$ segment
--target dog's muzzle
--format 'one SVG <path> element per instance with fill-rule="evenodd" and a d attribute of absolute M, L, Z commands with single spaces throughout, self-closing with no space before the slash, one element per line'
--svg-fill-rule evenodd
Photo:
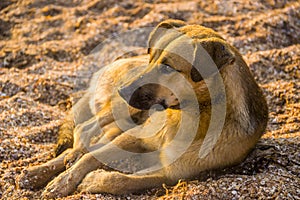
<path fill-rule="evenodd" d="M 132 85 L 125 87 L 120 88 L 119 91 L 120 96 L 131 106 L 142 110 L 147 110 L 151 109 L 152 106 L 157 105 L 159 104 L 161 109 L 164 109 L 168 107 L 166 104 L 164 99 L 157 98 L 156 93 L 156 91 L 159 86 L 158 84 L 145 84 L 145 85 L 138 87 L 134 87 L 136 86 Z"/>

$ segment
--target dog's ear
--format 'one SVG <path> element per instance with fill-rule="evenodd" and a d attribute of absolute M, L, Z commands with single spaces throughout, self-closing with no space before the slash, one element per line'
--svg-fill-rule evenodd
<path fill-rule="evenodd" d="M 217 38 L 208 38 L 210 39 L 205 39 L 198 41 L 194 42 L 194 57 L 193 66 L 191 72 L 191 77 L 194 82 L 198 82 L 206 78 L 207 78 L 216 73 L 222 68 L 226 66 L 234 63 L 235 59 L 234 54 L 227 43 L 223 39 Z"/>
<path fill-rule="evenodd" d="M 148 43 L 148 55 L 150 52 L 152 47 L 154 47 L 156 42 L 161 39 L 166 32 L 171 29 L 179 28 L 186 25 L 186 23 L 180 20 L 165 20 L 156 26 L 156 28 L 150 33 Z M 167 43 L 178 36 L 179 34 L 179 33 L 172 36 L 171 34 L 169 38 L 165 39 L 165 43 L 166 41 Z M 165 47 L 160 47 L 163 48 Z"/>

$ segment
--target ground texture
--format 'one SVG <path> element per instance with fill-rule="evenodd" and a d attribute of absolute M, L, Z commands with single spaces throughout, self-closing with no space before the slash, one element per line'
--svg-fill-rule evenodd
<path fill-rule="evenodd" d="M 298 0 L 195 0 L 183 2 L 178 0 L 170 1 L 149 0 L 145 1 L 87 0 L 1 0 L 0 5 L 0 168 L 0 199 L 39 199 L 42 190 L 33 191 L 17 189 L 14 178 L 26 167 L 45 162 L 51 158 L 59 127 L 67 110 L 71 108 L 70 98 L 80 89 L 84 88 L 86 84 L 78 70 L 88 62 L 91 50 L 107 38 L 131 30 L 154 26 L 164 19 L 173 18 L 210 27 L 219 32 L 232 44 L 239 49 L 264 92 L 269 106 L 269 122 L 266 132 L 252 154 L 241 165 L 217 172 L 206 173 L 191 181 L 180 181 L 175 187 L 167 186 L 127 196 L 115 196 L 104 194 L 76 194 L 62 199 L 117 199 L 121 198 L 136 199 L 170 199 L 174 198 L 205 199 L 300 199 L 300 66 L 300 4 Z M 145 42 L 148 35 L 140 35 L 140 39 Z"/>

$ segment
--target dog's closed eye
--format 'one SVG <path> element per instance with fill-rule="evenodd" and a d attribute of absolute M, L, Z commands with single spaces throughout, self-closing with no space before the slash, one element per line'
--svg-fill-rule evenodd
<path fill-rule="evenodd" d="M 164 64 L 162 66 L 161 64 L 160 71 L 162 74 L 169 74 L 175 71 L 171 66 Z"/>
<path fill-rule="evenodd" d="M 159 71 L 161 72 L 159 73 L 165 74 L 169 74 L 176 71 L 179 72 L 183 72 L 181 70 L 177 70 L 173 68 L 169 65 L 165 64 L 161 64 L 163 65 L 161 66 Z"/>

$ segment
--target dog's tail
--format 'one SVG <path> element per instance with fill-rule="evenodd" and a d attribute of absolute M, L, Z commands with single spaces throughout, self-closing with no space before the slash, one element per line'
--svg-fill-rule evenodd
<path fill-rule="evenodd" d="M 70 112 L 65 119 L 59 130 L 58 138 L 57 141 L 57 145 L 55 149 L 55 155 L 57 156 L 59 155 L 67 149 L 70 148 L 72 148 L 73 144 L 73 139 L 74 141 L 73 134 L 74 128 L 75 126 L 74 117 L 72 113 L 73 112 Z"/>

